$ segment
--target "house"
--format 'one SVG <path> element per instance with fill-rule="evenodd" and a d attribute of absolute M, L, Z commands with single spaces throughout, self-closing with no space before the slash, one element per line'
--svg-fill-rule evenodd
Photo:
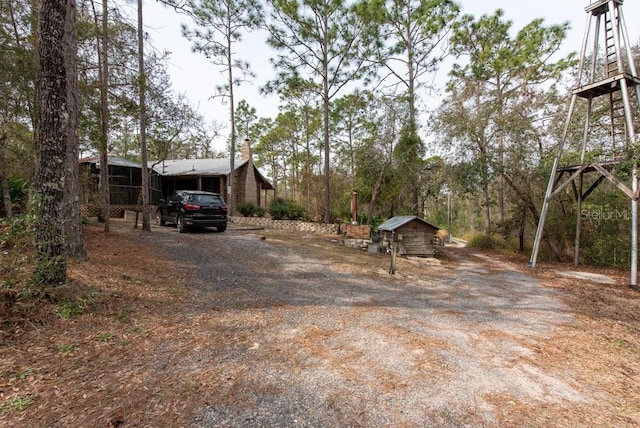
<path fill-rule="evenodd" d="M 227 202 L 232 202 L 234 207 L 243 202 L 251 202 L 257 205 L 263 205 L 266 200 L 267 191 L 275 189 L 253 163 L 252 152 L 248 141 L 245 141 L 241 153 L 241 159 L 235 159 L 234 166 L 234 193 L 232 201 L 228 194 L 228 190 L 230 170 L 230 162 L 228 158 L 214 159 L 195 159 L 167 160 L 154 163 L 153 169 L 162 179 L 162 196 L 166 197 L 175 190 L 204 190 L 222 194 Z"/>
<path fill-rule="evenodd" d="M 135 210 L 141 205 L 140 198 L 140 193 L 142 189 L 142 171 L 141 164 L 130 160 L 114 156 L 107 156 L 110 194 L 110 217 L 122 217 L 125 210 Z M 79 159 L 79 186 L 81 206 L 81 212 L 84 217 L 93 217 L 98 215 L 100 204 L 98 190 L 100 180 L 101 158 L 96 156 Z M 156 174 L 151 173 L 149 177 L 150 185 L 150 204 L 157 204 L 161 196 L 161 178 Z"/>
<path fill-rule="evenodd" d="M 176 190 L 202 190 L 220 193 L 229 202 L 228 188 L 231 162 L 227 159 L 186 159 L 149 162 L 150 205 L 158 205 L 160 199 L 165 198 Z M 114 156 L 108 156 L 111 216 L 122 217 L 125 210 L 136 210 L 140 209 L 141 173 L 142 169 L 141 164 Z M 234 190 L 233 201 L 235 208 L 241 202 L 250 202 L 260 205 L 266 204 L 266 192 L 275 189 L 253 163 L 251 149 L 246 140 L 240 157 L 234 161 Z M 86 216 L 97 216 L 99 203 L 97 190 L 100 178 L 100 157 L 88 157 L 80 160 L 80 186 L 82 214 Z"/>
<path fill-rule="evenodd" d="M 427 257 L 434 257 L 436 253 L 436 247 L 438 227 L 416 216 L 396 216 L 384 222 L 377 227 L 381 235 L 383 245 L 390 245 L 393 241 L 397 242 L 400 255 L 407 255 Z"/>

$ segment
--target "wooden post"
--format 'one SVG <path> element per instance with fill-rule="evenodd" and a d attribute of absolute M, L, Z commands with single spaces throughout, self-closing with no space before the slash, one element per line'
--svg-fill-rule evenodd
<path fill-rule="evenodd" d="M 391 237 L 392 237 L 391 248 L 392 249 L 391 256 L 391 265 L 389 271 L 390 274 L 395 274 L 396 270 L 396 261 L 397 247 L 397 243 L 395 235 L 395 232 L 392 232 Z"/>
<path fill-rule="evenodd" d="M 358 224 L 357 213 L 358 209 L 357 204 L 357 191 L 353 189 L 352 194 L 351 207 L 352 219 L 351 224 L 356 225 Z"/>

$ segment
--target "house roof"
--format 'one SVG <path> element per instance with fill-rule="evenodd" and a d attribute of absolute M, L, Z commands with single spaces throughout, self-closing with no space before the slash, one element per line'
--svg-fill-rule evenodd
<path fill-rule="evenodd" d="M 219 176 L 228 175 L 230 171 L 230 165 L 229 158 L 217 158 L 215 159 L 193 159 L 167 160 L 157 163 L 157 161 L 149 161 L 148 166 L 153 168 L 153 171 L 162 176 L 166 177 L 189 176 Z M 127 159 L 109 155 L 108 160 L 109 165 L 118 166 L 123 166 L 133 168 L 141 168 L 141 164 Z M 264 189 L 273 189 L 272 185 L 257 167 L 253 165 L 254 169 L 264 185 Z M 79 159 L 80 163 L 96 164 L 99 169 L 100 161 L 100 156 L 96 156 Z M 237 169 L 245 165 L 249 161 L 236 158 L 233 168 Z"/>
<path fill-rule="evenodd" d="M 149 162 L 149 166 L 153 166 L 153 170 L 160 175 L 164 177 L 204 176 L 221 176 L 228 175 L 230 171 L 230 165 L 229 158 L 217 158 L 213 159 L 196 159 L 166 160 L 154 165 L 155 162 Z M 263 184 L 263 189 L 270 190 L 275 189 L 268 180 L 257 167 L 253 165 L 254 170 Z M 236 157 L 234 165 L 234 169 L 238 169 L 248 163 L 248 160 L 243 160 Z"/>
<path fill-rule="evenodd" d="M 208 175 L 225 175 L 229 174 L 230 166 L 228 157 L 218 159 L 194 159 L 166 160 L 159 163 L 152 161 L 148 162 L 149 167 L 153 167 L 153 170 L 163 176 Z M 109 155 L 108 160 L 109 165 L 118 166 L 124 166 L 134 168 L 141 168 L 141 164 L 127 159 L 115 156 Z M 99 156 L 95 156 L 80 159 L 79 163 L 87 163 L 99 165 L 101 160 Z M 237 159 L 234 165 L 237 170 L 248 161 L 246 160 Z"/>
<path fill-rule="evenodd" d="M 220 158 L 216 159 L 194 159 L 166 160 L 154 165 L 155 162 L 149 162 L 149 166 L 153 166 L 155 172 L 163 176 L 186 176 L 190 175 L 203 176 L 209 176 L 228 175 L 230 171 L 230 163 L 228 158 Z M 236 170 L 248 161 L 247 160 L 236 159 L 234 166 Z"/>
<path fill-rule="evenodd" d="M 130 160 L 115 156 L 108 155 L 107 159 L 108 165 L 119 166 L 123 166 L 133 168 L 141 168 L 141 164 Z M 80 159 L 79 162 L 81 164 L 85 163 L 90 164 L 95 164 L 99 167 L 101 160 L 100 156 L 89 157 Z"/>
<path fill-rule="evenodd" d="M 385 231 L 394 231 L 400 227 L 409 223 L 416 220 L 435 229 L 439 230 L 440 228 L 416 216 L 396 216 L 387 220 L 378 226 L 378 230 Z"/>

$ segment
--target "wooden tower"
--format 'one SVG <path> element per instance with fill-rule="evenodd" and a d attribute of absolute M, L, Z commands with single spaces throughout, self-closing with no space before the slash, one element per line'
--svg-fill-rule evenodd
<path fill-rule="evenodd" d="M 585 8 L 588 17 L 578 67 L 577 86 L 573 89 L 567 117 L 547 187 L 530 261 L 530 266 L 535 266 L 550 202 L 570 185 L 577 202 L 575 252 L 575 263 L 578 264 L 580 249 L 580 233 L 582 222 L 582 203 L 600 183 L 607 179 L 631 199 L 631 286 L 637 289 L 637 204 L 639 196 L 638 187 L 638 158 L 630 97 L 635 93 L 636 100 L 640 100 L 640 80 L 637 75 L 622 9 L 623 0 L 597 0 Z M 578 100 L 586 103 L 586 115 L 582 119 L 584 126 L 579 165 L 561 166 L 562 157 L 569 133 Z M 603 132 L 603 122 L 592 123 L 591 117 L 596 101 L 598 106 L 607 105 L 606 132 Z M 620 179 L 620 164 L 631 165 L 631 179 Z"/>

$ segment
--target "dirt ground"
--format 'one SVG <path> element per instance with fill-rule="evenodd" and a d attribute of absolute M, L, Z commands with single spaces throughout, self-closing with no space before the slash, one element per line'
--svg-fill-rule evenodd
<path fill-rule="evenodd" d="M 435 410 L 426 423 L 445 426 L 640 426 L 640 293 L 629 289 L 627 272 L 579 268 L 595 277 L 578 277 L 573 266 L 542 264 L 531 271 L 523 259 L 474 252 L 463 248 L 446 248 L 436 260 L 399 258 L 397 276 L 387 276 L 388 257 L 341 247 L 332 237 L 303 235 L 274 230 L 247 231 L 241 238 L 267 241 L 276 248 L 301 249 L 326 262 L 314 272 L 321 275 L 322 269 L 376 279 L 385 278 L 397 288 L 410 284 L 433 301 L 463 303 L 464 307 L 437 307 L 442 316 L 468 317 L 465 325 L 515 322 L 511 310 L 530 310 L 529 325 L 513 325 L 516 337 L 506 337 L 498 326 L 453 337 L 439 337 L 433 331 L 443 327 L 438 319 L 428 319 L 419 325 L 412 319 L 403 321 L 407 310 L 359 298 L 357 290 L 335 297 L 336 307 L 331 313 L 322 305 L 308 305 L 291 312 L 291 304 L 254 304 L 257 297 L 240 288 L 213 293 L 205 311 L 199 311 L 203 292 L 192 281 L 192 268 L 124 223 L 115 221 L 112 232 L 104 234 L 99 225 L 88 225 L 84 231 L 89 260 L 70 265 L 71 282 L 38 301 L 4 296 L 0 301 L 0 425 L 9 427 L 72 426 L 267 426 L 276 419 L 238 419 L 224 409 L 260 404 L 245 402 L 249 396 L 241 376 L 270 376 L 270 371 L 290 370 L 292 374 L 277 379 L 291 381 L 291 389 L 300 385 L 296 378 L 317 375 L 317 365 L 331 365 L 330 373 L 355 385 L 376 384 L 361 399 L 376 403 L 359 408 L 341 407 L 345 400 L 326 380 L 312 392 L 323 397 L 327 418 L 315 425 L 303 412 L 314 413 L 307 402 L 300 404 L 299 412 L 278 426 L 420 426 L 410 409 L 425 403 L 401 402 L 407 414 L 396 414 L 389 420 L 373 415 L 375 407 L 397 407 L 401 394 L 419 384 L 425 390 L 440 390 L 430 398 L 452 403 L 431 403 Z M 527 303 L 517 295 L 498 312 L 481 312 L 475 304 L 490 305 L 499 295 L 478 296 L 464 285 L 483 277 L 495 280 L 503 275 L 519 278 Z M 388 342 L 394 337 L 414 354 L 421 367 L 383 367 L 373 380 L 361 368 L 368 346 L 382 349 L 387 356 L 377 356 L 374 363 L 384 365 L 398 350 Z M 338 330 L 373 325 L 373 317 L 382 313 L 390 323 L 359 343 L 329 348 Z M 457 341 L 481 363 L 476 367 L 456 367 L 450 344 Z M 493 377 L 474 395 L 465 390 L 465 383 L 482 384 L 481 375 L 491 372 Z M 281 388 L 265 383 L 259 399 L 282 396 Z M 275 327 L 294 314 L 301 327 L 279 332 Z M 287 275 L 303 277 L 310 274 L 303 261 Z M 522 382 L 501 382 L 496 372 L 510 376 L 520 372 Z M 257 358 L 254 375 L 239 365 L 248 358 Z M 439 385 L 446 373 L 456 370 L 457 381 Z M 273 343 L 289 341 L 291 346 L 267 344 L 259 332 L 267 332 Z M 510 371 L 503 370 L 505 349 L 511 352 Z M 255 357 L 238 358 L 237 350 L 255 351 Z M 529 277 L 542 283 L 543 294 L 537 294 Z M 415 373 L 442 373 L 442 377 L 415 377 Z M 275 414 L 281 404 L 276 400 L 267 403 Z M 545 328 L 545 334 L 533 337 L 529 330 Z M 429 336 L 414 333 L 429 326 Z M 464 400 L 477 402 L 456 408 Z M 411 325 L 403 332 L 400 327 L 404 321 Z"/>

